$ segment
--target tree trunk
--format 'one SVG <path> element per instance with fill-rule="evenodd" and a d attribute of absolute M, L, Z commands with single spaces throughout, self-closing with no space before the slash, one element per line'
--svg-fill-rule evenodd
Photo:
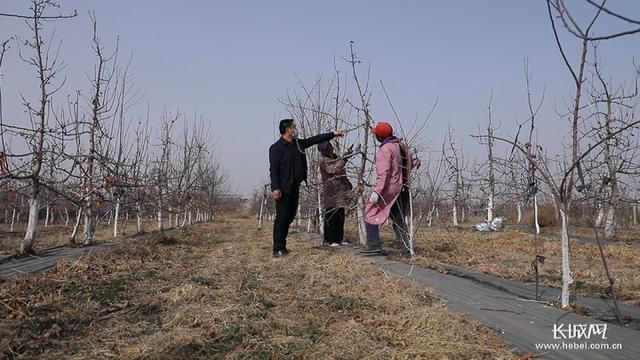
<path fill-rule="evenodd" d="M 602 204 L 598 204 L 598 213 L 594 225 L 597 227 L 601 227 L 602 221 L 604 217 L 604 213 Z"/>
<path fill-rule="evenodd" d="M 136 202 L 136 226 L 137 232 L 138 234 L 142 233 L 143 229 L 143 221 L 142 210 L 140 202 Z"/>
<path fill-rule="evenodd" d="M 452 210 L 452 214 L 453 226 L 457 227 L 458 225 L 457 207 L 455 203 Z"/>
<path fill-rule="evenodd" d="M 39 219 L 40 201 L 39 202 L 40 191 L 39 182 L 36 180 L 32 180 L 32 188 L 31 197 L 29 203 L 29 213 L 27 227 L 25 236 L 21 245 L 20 254 L 25 255 L 31 253 L 33 250 L 33 246 L 37 238 L 37 228 Z"/>
<path fill-rule="evenodd" d="M 427 218 L 428 222 L 428 226 L 431 227 L 432 225 L 433 216 L 436 209 L 436 207 L 434 204 L 428 213 Z"/>
<path fill-rule="evenodd" d="M 517 202 L 517 214 L 518 212 L 517 221 L 518 224 L 521 223 L 522 219 L 522 206 L 520 202 Z"/>
<path fill-rule="evenodd" d="M 13 232 L 15 227 L 17 215 L 17 211 L 16 207 L 14 207 L 12 213 L 10 228 L 10 231 Z"/>
<path fill-rule="evenodd" d="M 568 215 L 564 207 L 560 208 L 561 226 L 561 236 L 562 258 L 562 281 L 561 304 L 563 309 L 567 308 L 570 304 L 570 293 L 569 286 L 574 282 L 570 272 L 570 260 L 569 237 L 568 227 L 569 225 Z"/>
<path fill-rule="evenodd" d="M 265 196 L 262 200 L 261 198 L 260 206 L 258 224 L 258 228 L 260 231 L 262 224 L 263 214 L 264 206 L 267 200 Z"/>
<path fill-rule="evenodd" d="M 85 210 L 84 213 L 84 226 L 83 241 L 83 245 L 91 245 L 94 241 L 97 222 L 96 217 L 93 212 L 93 200 L 92 195 L 87 197 Z"/>
<path fill-rule="evenodd" d="M 612 203 L 608 208 L 606 218 L 604 232 L 605 239 L 610 240 L 616 239 L 615 213 L 615 208 Z"/>
<path fill-rule="evenodd" d="M 633 225 L 636 226 L 637 224 L 637 205 L 633 205 Z"/>
<path fill-rule="evenodd" d="M 183 217 L 182 224 L 179 226 L 183 228 L 186 226 L 187 222 L 188 212 L 189 211 L 186 207 L 183 213 Z"/>
<path fill-rule="evenodd" d="M 161 197 L 158 201 L 157 223 L 158 230 L 162 231 L 163 229 L 163 218 L 162 205 L 162 200 Z"/>
<path fill-rule="evenodd" d="M 121 205 L 120 200 L 119 198 L 116 198 L 115 210 L 114 214 L 113 233 L 113 237 L 117 237 L 118 235 L 118 226 L 120 214 L 120 209 Z"/>
<path fill-rule="evenodd" d="M 487 216 L 487 221 L 491 222 L 493 220 L 494 216 L 494 196 L 491 192 L 488 197 Z"/>
<path fill-rule="evenodd" d="M 415 256 L 414 243 L 414 229 L 413 202 L 413 195 L 411 189 L 411 184 L 409 181 L 409 212 L 408 216 L 409 228 L 409 235 L 408 233 L 409 241 L 409 250 L 411 257 Z"/>
<path fill-rule="evenodd" d="M 324 215 L 324 210 L 322 202 L 320 187 L 317 187 L 316 192 L 317 199 L 318 205 L 318 216 L 319 232 L 320 234 L 324 234 L 324 220 L 325 222 Z"/>
<path fill-rule="evenodd" d="M 46 206 L 45 215 L 45 219 L 44 224 L 45 228 L 48 227 L 49 223 L 50 215 L 50 207 L 48 203 Z"/>
<path fill-rule="evenodd" d="M 367 240 L 365 223 L 364 216 L 364 199 L 360 198 L 357 203 L 356 208 L 356 212 L 358 228 L 359 241 L 360 245 L 367 246 Z"/>
<path fill-rule="evenodd" d="M 534 195 L 534 222 L 536 230 L 536 234 L 540 234 L 540 227 L 538 217 L 538 210 L 537 195 Z"/>
<path fill-rule="evenodd" d="M 64 211 L 65 215 L 65 226 L 68 226 L 68 224 L 70 220 L 68 209 L 68 208 L 65 207 Z"/>
<path fill-rule="evenodd" d="M 77 211 L 75 224 L 72 230 L 72 232 L 70 236 L 69 241 L 71 244 L 75 244 L 76 242 L 77 231 L 78 231 L 82 216 L 82 207 L 79 207 Z"/>

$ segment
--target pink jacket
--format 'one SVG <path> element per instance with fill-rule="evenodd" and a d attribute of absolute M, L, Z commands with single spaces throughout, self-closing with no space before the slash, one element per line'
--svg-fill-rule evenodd
<path fill-rule="evenodd" d="M 389 216 L 391 208 L 402 190 L 402 159 L 400 149 L 401 145 L 404 149 L 407 157 L 407 165 L 410 170 L 414 167 L 413 156 L 410 152 L 407 146 L 398 139 L 394 139 L 381 146 L 376 155 L 375 159 L 377 178 L 373 191 L 379 194 L 380 197 L 377 203 L 367 203 L 364 216 L 367 223 L 377 225 L 384 223 Z M 410 171 L 406 173 L 410 176 Z"/>

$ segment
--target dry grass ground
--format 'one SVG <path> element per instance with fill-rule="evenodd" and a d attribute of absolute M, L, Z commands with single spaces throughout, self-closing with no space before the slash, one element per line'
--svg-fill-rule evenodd
<path fill-rule="evenodd" d="M 372 264 L 329 249 L 315 247 L 309 241 L 290 240 L 291 255 L 282 259 L 271 258 L 270 226 L 258 232 L 252 219 L 236 216 L 221 219 L 213 224 L 195 226 L 170 238 L 149 234 L 127 242 L 117 251 L 93 254 L 82 259 L 61 261 L 52 271 L 0 281 L 0 355 L 9 358 L 83 359 L 90 358 L 152 359 L 231 358 L 385 359 L 398 358 L 451 359 L 495 359 L 517 358 L 490 330 L 450 312 L 424 288 L 388 276 Z"/>
<path fill-rule="evenodd" d="M 523 230 L 508 230 L 500 232 L 482 233 L 472 230 L 470 225 L 464 230 L 450 229 L 450 236 L 445 229 L 421 229 L 416 238 L 416 258 L 409 260 L 403 260 L 421 266 L 436 267 L 436 261 L 460 266 L 506 278 L 519 279 L 528 282 L 535 282 L 535 276 L 531 264 L 534 258 L 535 250 L 534 235 Z M 640 305 L 640 247 L 625 243 L 604 245 L 604 252 L 612 275 L 615 279 L 616 296 L 625 303 Z M 594 244 L 584 244 L 573 238 L 570 243 L 572 258 L 571 268 L 574 273 L 575 280 L 574 287 L 578 294 L 600 297 L 606 296 L 605 290 L 608 286 L 598 247 Z M 539 253 L 546 257 L 545 263 L 540 268 L 540 278 L 543 285 L 554 287 L 561 287 L 561 250 L 560 241 L 538 239 Z M 383 241 L 390 241 L 393 237 L 389 225 L 383 229 Z M 588 232 L 584 230 L 579 236 L 588 236 Z M 550 229 L 546 229 L 545 234 L 554 234 Z M 349 235 L 356 238 L 354 231 Z M 634 236 L 627 234 L 630 239 Z"/>
<path fill-rule="evenodd" d="M 45 227 L 42 225 L 38 227 L 38 237 L 34 247 L 36 252 L 41 249 L 45 249 L 57 246 L 66 246 L 70 245 L 69 238 L 72 231 L 72 225 L 66 226 L 59 224 L 55 224 Z M 10 232 L 10 226 L 6 224 L 0 224 L 0 234 L 5 238 L 0 238 L 0 255 L 10 255 L 16 253 L 25 234 L 26 226 L 23 224 L 17 225 L 13 232 Z M 136 230 L 136 225 L 130 222 L 125 228 L 121 227 L 117 238 L 113 238 L 113 225 L 104 223 L 99 224 L 96 229 L 96 236 L 95 238 L 97 242 L 112 241 L 117 241 L 129 234 L 135 234 Z M 80 244 L 82 241 L 82 224 L 76 237 L 76 242 Z M 147 229 L 151 231 L 156 229 Z"/>

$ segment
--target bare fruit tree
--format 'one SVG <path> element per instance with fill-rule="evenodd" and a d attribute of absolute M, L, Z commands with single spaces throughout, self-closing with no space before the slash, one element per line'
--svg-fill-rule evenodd
<path fill-rule="evenodd" d="M 569 306 L 570 287 L 574 280 L 570 265 L 569 232 L 569 214 L 574 198 L 574 190 L 581 191 L 585 186 L 584 176 L 582 164 L 589 155 L 596 149 L 600 149 L 607 140 L 620 135 L 638 125 L 640 121 L 632 121 L 612 132 L 594 143 L 582 144 L 587 149 L 582 149 L 580 145 L 584 140 L 584 136 L 580 131 L 587 117 L 586 110 L 583 105 L 584 85 L 586 81 L 585 74 L 588 66 L 587 57 L 592 42 L 612 39 L 640 32 L 639 22 L 620 15 L 616 12 L 605 7 L 606 1 L 600 4 L 587 0 L 594 10 L 594 14 L 584 27 L 574 18 L 563 0 L 547 0 L 546 4 L 555 40 L 564 63 L 570 74 L 573 81 L 575 92 L 567 113 L 560 116 L 569 118 L 569 132 L 570 136 L 569 153 L 566 157 L 561 157 L 560 162 L 556 163 L 560 170 L 560 177 L 554 176 L 557 172 L 550 169 L 550 161 L 542 151 L 538 151 L 535 156 L 526 148 L 532 144 L 523 144 L 513 140 L 497 137 L 496 139 L 510 143 L 524 155 L 547 186 L 560 215 L 561 227 L 562 281 L 561 304 L 564 309 Z M 560 22 L 568 32 L 574 35 L 580 41 L 580 50 L 576 67 L 572 64 L 565 52 L 558 34 L 554 12 Z M 634 27 L 630 30 L 596 36 L 593 32 L 594 26 L 603 13 Z M 612 287 L 613 281 L 607 270 L 607 277 Z"/>
<path fill-rule="evenodd" d="M 465 194 L 467 189 L 466 187 L 465 170 L 466 166 L 462 154 L 462 150 L 456 146 L 454 138 L 454 133 L 452 128 L 448 128 L 447 141 L 443 145 L 442 152 L 447 168 L 448 180 L 453 188 L 448 190 L 452 193 L 451 200 L 452 218 L 453 226 L 459 226 L 459 221 L 464 221 Z"/>
<path fill-rule="evenodd" d="M 486 199 L 486 221 L 490 222 L 494 219 L 496 195 L 496 158 L 494 154 L 494 141 L 495 143 L 494 135 L 495 131 L 492 106 L 493 104 L 493 92 L 492 92 L 488 103 L 486 115 L 487 114 L 486 137 L 480 138 L 480 143 L 487 146 L 487 160 L 481 164 L 478 178 L 481 178 L 480 182 L 482 183 L 481 187 L 484 191 L 483 197 Z M 486 174 L 486 179 L 481 174 Z"/>
<path fill-rule="evenodd" d="M 48 16 L 47 11 L 51 8 L 59 8 L 58 4 L 50 0 L 31 0 L 30 15 L 5 15 L 13 17 L 24 19 L 31 33 L 32 38 L 23 42 L 17 39 L 20 58 L 36 71 L 39 89 L 37 103 L 33 104 L 23 97 L 23 104 L 29 118 L 29 126 L 0 123 L 0 132 L 2 139 L 2 151 L 7 158 L 6 174 L 2 177 L 22 181 L 29 181 L 29 211 L 27 229 L 19 250 L 19 254 L 27 254 L 32 252 L 37 236 L 42 189 L 45 184 L 45 178 L 47 174 L 43 173 L 43 166 L 47 155 L 51 150 L 53 143 L 59 140 L 60 130 L 49 123 L 49 113 L 52 95 L 60 89 L 65 82 L 56 83 L 56 78 L 66 66 L 59 58 L 59 46 L 51 48 L 53 44 L 45 43 L 45 33 L 44 22 L 49 19 L 61 19 L 73 17 L 77 14 L 68 15 Z M 7 140 L 9 136 L 23 139 L 28 150 L 24 153 L 17 149 L 8 149 Z M 22 51 L 22 46 L 26 47 L 26 52 Z M 54 42 L 52 37 L 49 41 Z"/>
<path fill-rule="evenodd" d="M 94 241 L 96 229 L 96 194 L 102 184 L 98 184 L 98 179 L 103 178 L 107 175 L 105 167 L 107 157 L 104 151 L 110 138 L 106 122 L 114 119 L 118 93 L 117 62 L 118 47 L 110 54 L 106 54 L 97 33 L 97 23 L 94 15 L 92 15 L 93 29 L 92 48 L 96 56 L 96 63 L 91 81 L 91 96 L 88 100 L 89 109 L 86 121 L 81 121 L 79 125 L 83 126 L 85 130 L 80 134 L 87 134 L 87 149 L 81 156 L 82 181 L 84 186 L 84 204 L 83 208 L 84 222 L 83 245 L 90 245 Z M 100 172 L 98 167 L 102 168 Z"/>
<path fill-rule="evenodd" d="M 600 214 L 604 214 L 604 235 L 606 239 L 615 239 L 617 223 L 616 214 L 624 202 L 634 202 L 629 198 L 625 199 L 622 186 L 625 179 L 638 174 L 638 163 L 634 159 L 639 146 L 635 137 L 624 134 L 612 135 L 620 129 L 627 126 L 635 121 L 634 115 L 638 100 L 637 74 L 635 81 L 627 86 L 621 85 L 613 86 L 603 73 L 602 66 L 598 60 L 597 55 L 594 55 L 593 65 L 594 73 L 590 82 L 591 86 L 590 95 L 591 99 L 590 108 L 594 109 L 591 115 L 587 134 L 594 141 L 604 140 L 600 149 L 596 150 L 592 160 L 595 166 L 605 168 L 602 172 L 594 171 L 597 175 L 595 180 L 596 184 L 590 189 L 598 199 L 597 204 Z M 600 221 L 596 220 L 597 226 Z"/>

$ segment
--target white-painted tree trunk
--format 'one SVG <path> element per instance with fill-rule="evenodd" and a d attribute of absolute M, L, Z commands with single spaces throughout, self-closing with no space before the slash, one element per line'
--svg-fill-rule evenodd
<path fill-rule="evenodd" d="M 605 223 L 604 234 L 605 238 L 609 240 L 613 239 L 616 237 L 615 214 L 615 208 L 613 205 L 609 205 L 607 211 Z"/>
<path fill-rule="evenodd" d="M 116 198 L 115 210 L 114 213 L 113 232 L 113 237 L 117 237 L 118 235 L 118 229 L 120 213 L 120 209 L 121 205 L 120 200 L 119 198 Z"/>
<path fill-rule="evenodd" d="M 12 214 L 10 226 L 10 231 L 13 232 L 15 228 L 16 221 L 17 215 L 17 210 L 15 206 L 12 211 Z"/>
<path fill-rule="evenodd" d="M 185 209 L 183 213 L 183 217 L 182 224 L 179 226 L 183 228 L 186 226 L 187 222 L 187 215 L 188 211 L 185 207 Z"/>
<path fill-rule="evenodd" d="M 300 213 L 301 209 L 301 205 L 299 204 L 296 211 L 296 227 L 300 227 L 301 218 Z M 311 219 L 310 215 L 309 217 L 309 221 Z"/>
<path fill-rule="evenodd" d="M 316 189 L 316 194 L 318 206 L 318 219 L 319 233 L 323 235 L 324 233 L 324 220 L 325 222 L 324 213 L 324 209 L 322 201 L 321 192 L 319 188 L 319 186 L 317 190 Z"/>
<path fill-rule="evenodd" d="M 534 222 L 536 230 L 536 234 L 540 234 L 540 227 L 538 219 L 538 210 L 537 195 L 534 195 Z"/>
<path fill-rule="evenodd" d="M 159 230 L 163 230 L 163 217 L 162 206 L 162 202 L 160 199 L 158 202 L 157 222 L 158 231 Z"/>
<path fill-rule="evenodd" d="M 70 243 L 75 244 L 76 242 L 76 238 L 82 217 L 82 207 L 79 207 L 77 211 L 76 218 L 76 220 L 69 239 Z"/>
<path fill-rule="evenodd" d="M 595 224 L 596 227 L 601 227 L 602 221 L 604 217 L 604 213 L 602 204 L 598 204 L 598 213 L 596 217 Z"/>
<path fill-rule="evenodd" d="M 568 227 L 569 223 L 568 215 L 564 209 L 560 209 L 560 214 L 562 226 L 561 227 L 561 237 L 562 259 L 562 281 L 561 304 L 563 309 L 570 305 L 570 295 L 569 286 L 573 283 L 573 279 L 570 270 L 569 238 Z"/>
<path fill-rule="evenodd" d="M 168 209 L 168 222 L 169 228 L 172 228 L 173 226 L 173 210 L 171 206 L 169 206 Z"/>
<path fill-rule="evenodd" d="M 142 233 L 143 229 L 143 218 L 141 204 L 138 200 L 138 202 L 136 202 L 136 223 L 137 233 Z"/>
<path fill-rule="evenodd" d="M 265 197 L 264 196 L 260 203 L 259 215 L 258 220 L 258 229 L 260 230 L 262 226 L 263 213 L 265 204 L 266 204 L 267 198 Z"/>
<path fill-rule="evenodd" d="M 45 213 L 45 219 L 44 224 L 45 228 L 48 227 L 49 223 L 50 215 L 50 207 L 47 203 Z"/>
<path fill-rule="evenodd" d="M 436 209 L 436 207 L 434 204 L 428 213 L 427 218 L 428 223 L 428 227 L 431 227 L 432 225 L 433 216 Z"/>
<path fill-rule="evenodd" d="M 454 204 L 452 211 L 452 214 L 453 226 L 458 226 L 458 221 L 457 206 Z"/>
<path fill-rule="evenodd" d="M 192 217 L 193 212 L 190 208 L 188 214 L 188 225 L 192 225 L 193 223 L 193 215 Z"/>
<path fill-rule="evenodd" d="M 93 213 L 93 199 L 90 200 L 91 196 L 89 196 L 87 200 L 87 205 L 84 211 L 84 222 L 83 245 L 89 245 L 93 243 L 95 235 L 97 224 L 97 220 Z"/>
<path fill-rule="evenodd" d="M 517 223 L 521 223 L 522 219 L 522 206 L 520 202 L 517 202 L 517 214 L 518 212 L 517 219 Z"/>
<path fill-rule="evenodd" d="M 65 207 L 64 209 L 65 219 L 65 226 L 68 226 L 70 220 L 69 211 L 68 213 L 68 208 Z"/>
<path fill-rule="evenodd" d="M 411 257 L 415 256 L 414 243 L 414 235 L 413 206 L 413 198 L 411 190 L 411 187 L 409 187 L 409 212 L 408 216 L 409 220 L 409 250 Z"/>
<path fill-rule="evenodd" d="M 637 205 L 633 205 L 632 210 L 633 208 L 633 225 L 636 226 L 637 224 Z"/>
<path fill-rule="evenodd" d="M 366 246 L 367 244 L 367 240 L 365 223 L 364 216 L 364 208 L 363 199 L 360 199 L 357 203 L 356 208 L 356 212 L 358 228 L 359 242 L 361 245 Z"/>
<path fill-rule="evenodd" d="M 35 190 L 33 195 L 29 202 L 30 203 L 27 227 L 25 236 L 22 243 L 20 253 L 25 254 L 30 253 L 32 250 L 37 237 L 37 227 L 39 219 L 40 202 L 39 201 L 39 191 Z"/>
<path fill-rule="evenodd" d="M 493 220 L 494 216 L 494 196 L 491 192 L 488 197 L 487 214 L 487 221 L 491 222 Z"/>

